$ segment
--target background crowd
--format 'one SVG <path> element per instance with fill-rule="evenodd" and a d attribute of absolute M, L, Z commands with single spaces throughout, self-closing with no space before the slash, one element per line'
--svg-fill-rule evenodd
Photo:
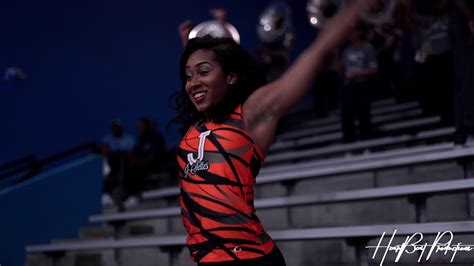
<path fill-rule="evenodd" d="M 342 125 L 343 141 L 348 142 L 376 137 L 379 133 L 372 126 L 370 110 L 370 103 L 375 100 L 393 96 L 399 102 L 416 100 L 420 102 L 423 110 L 427 114 L 440 116 L 442 125 L 457 127 L 452 139 L 458 144 L 464 144 L 474 132 L 474 37 L 474 5 L 472 1 L 458 0 L 454 1 L 444 0 L 398 0 L 395 5 L 391 19 L 382 23 L 369 23 L 361 21 L 351 33 L 344 45 L 334 50 L 333 55 L 329 57 L 322 72 L 315 83 L 312 93 L 313 107 L 311 111 L 315 117 L 325 117 L 335 110 L 339 110 Z M 138 134 L 136 138 L 126 133 L 120 120 L 113 121 L 110 133 L 102 139 L 101 150 L 104 157 L 104 171 L 105 179 L 103 203 L 107 205 L 115 204 L 120 208 L 135 206 L 143 190 L 174 183 L 172 176 L 175 169 L 173 148 L 166 151 L 163 137 L 156 129 L 156 121 L 144 117 L 138 123 Z M 288 27 L 286 37 L 272 40 L 261 38 L 261 44 L 252 52 L 266 74 L 268 82 L 275 79 L 288 67 L 292 40 L 291 27 Z M 178 25 L 178 32 L 184 46 L 187 42 L 189 33 L 194 25 L 189 19 Z M 214 9 L 210 11 L 212 17 L 222 24 L 227 23 L 227 11 L 220 9 Z M 334 12 L 338 6 L 328 6 L 328 13 Z M 316 27 L 315 34 L 319 33 L 321 27 Z"/>

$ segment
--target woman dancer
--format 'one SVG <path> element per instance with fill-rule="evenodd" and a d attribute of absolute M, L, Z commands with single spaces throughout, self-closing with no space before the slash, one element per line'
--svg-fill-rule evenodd
<path fill-rule="evenodd" d="M 180 203 L 183 223 L 188 233 L 187 244 L 192 257 L 200 266 L 211 265 L 235 265 L 276 266 L 285 265 L 284 258 L 270 236 L 266 234 L 255 212 L 253 203 L 255 179 L 274 138 L 278 121 L 304 96 L 315 76 L 322 69 L 325 57 L 337 48 L 371 0 L 356 0 L 344 6 L 315 41 L 301 54 L 293 65 L 278 79 L 273 82 L 266 84 L 249 55 L 231 39 L 222 39 L 207 37 L 193 39 L 188 42 L 181 58 L 180 75 L 183 86 L 176 99 L 178 115 L 174 121 L 183 123 L 187 130 L 179 146 L 177 157 L 179 168 L 181 194 Z"/>

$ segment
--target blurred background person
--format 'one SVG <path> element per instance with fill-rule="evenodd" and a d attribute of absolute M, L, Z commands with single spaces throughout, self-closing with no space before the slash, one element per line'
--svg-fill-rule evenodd
<path fill-rule="evenodd" d="M 371 133 L 370 103 L 371 99 L 371 83 L 378 70 L 378 65 L 375 52 L 373 47 L 366 39 L 367 27 L 360 22 L 350 35 L 350 41 L 348 45 L 343 51 L 341 58 L 341 63 L 343 67 L 344 79 L 344 84 L 341 94 L 341 117 L 343 129 L 343 140 L 348 143 L 357 139 L 355 123 L 357 119 L 359 123 L 359 138 L 364 139 L 369 137 Z"/>
<path fill-rule="evenodd" d="M 420 30 L 419 35 L 420 39 L 419 46 L 415 59 L 418 64 L 417 85 L 420 92 L 420 101 L 425 112 L 434 115 L 440 115 L 444 125 L 453 125 L 453 102 L 454 92 L 452 84 L 454 83 L 453 56 L 451 43 L 449 37 L 448 31 L 450 7 L 452 3 L 447 0 L 436 0 L 434 1 L 425 1 L 424 4 Z"/>
<path fill-rule="evenodd" d="M 455 121 L 456 131 L 454 139 L 456 144 L 464 144 L 469 136 L 474 136 L 474 44 L 474 2 L 465 0 L 455 0 L 453 9 L 451 13 L 449 26 L 451 41 L 453 47 L 454 69 L 455 73 L 454 90 L 455 97 L 454 106 Z"/>
<path fill-rule="evenodd" d="M 156 129 L 156 123 L 154 120 L 147 118 L 141 118 L 138 123 L 139 134 L 137 138 L 129 159 L 130 165 L 130 173 L 125 180 L 125 185 L 127 189 L 126 194 L 126 199 L 123 205 L 127 208 L 130 208 L 138 204 L 141 197 L 141 192 L 146 188 L 146 179 L 151 175 L 160 171 L 161 161 L 163 159 L 165 152 L 164 138 Z"/>
<path fill-rule="evenodd" d="M 380 25 L 375 25 L 370 29 L 368 38 L 374 47 L 377 58 L 378 66 L 378 73 L 374 85 L 378 88 L 372 92 L 375 94 L 373 95 L 376 99 L 395 96 L 398 100 L 401 98 L 400 93 L 400 52 L 401 42 L 403 35 L 402 21 L 396 21 L 394 18 L 394 21 L 389 23 L 384 23 Z M 397 5 L 397 12 L 402 12 L 400 5 Z"/>
<path fill-rule="evenodd" d="M 328 116 L 330 111 L 336 109 L 338 106 L 338 88 L 340 84 L 338 74 L 340 64 L 338 63 L 339 59 L 339 51 L 337 48 L 332 54 L 328 56 L 321 72 L 317 78 L 314 85 L 313 94 L 313 110 L 316 117 L 321 118 Z"/>
<path fill-rule="evenodd" d="M 338 106 L 338 97 L 339 99 L 338 91 L 341 85 L 341 79 L 339 75 L 340 69 L 339 57 L 340 55 L 340 48 L 336 48 L 332 54 L 328 55 L 323 66 L 323 69 L 317 77 L 313 89 L 313 111 L 316 117 L 321 118 L 328 116 L 330 111 L 336 109 Z M 325 19 L 331 18 L 337 11 L 339 7 L 336 1 L 327 1 L 321 9 Z M 318 34 L 324 28 L 325 22 L 319 22 L 311 25 L 315 28 L 315 33 Z"/>
<path fill-rule="evenodd" d="M 101 142 L 102 153 L 105 162 L 104 180 L 102 202 L 103 206 L 113 206 L 120 198 L 119 194 L 123 191 L 123 182 L 126 177 L 128 169 L 127 158 L 135 145 L 135 141 L 134 137 L 125 133 L 122 121 L 117 119 L 112 122 L 111 129 L 111 133 L 104 136 Z"/>
<path fill-rule="evenodd" d="M 414 34 L 418 29 L 419 25 L 418 21 L 420 20 L 419 15 L 414 11 L 413 7 L 412 0 L 399 0 L 394 11 L 393 18 L 393 24 L 391 30 L 393 38 L 393 44 L 388 46 L 394 50 L 383 54 L 379 68 L 381 79 L 385 76 L 388 76 L 388 81 L 391 81 L 394 86 L 395 94 L 398 100 L 402 101 L 415 100 L 417 96 L 415 78 L 415 63 L 414 59 L 415 55 Z M 382 43 L 386 43 L 384 40 L 382 37 Z M 393 57 L 390 59 L 391 53 L 393 53 Z M 384 68 L 388 65 L 388 69 Z"/>

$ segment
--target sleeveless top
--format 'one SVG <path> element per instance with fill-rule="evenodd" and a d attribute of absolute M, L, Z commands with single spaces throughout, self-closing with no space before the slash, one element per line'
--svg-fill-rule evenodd
<path fill-rule="evenodd" d="M 271 252 L 275 244 L 265 231 L 255 213 L 254 203 L 254 187 L 256 177 L 264 160 L 265 155 L 254 142 L 244 128 L 242 116 L 242 105 L 239 105 L 225 122 L 218 124 L 202 120 L 190 127 L 180 144 L 177 154 L 177 160 L 179 165 L 181 218 L 185 228 L 188 232 L 187 243 L 192 259 L 197 262 L 219 262 L 252 259 L 264 256 Z"/>

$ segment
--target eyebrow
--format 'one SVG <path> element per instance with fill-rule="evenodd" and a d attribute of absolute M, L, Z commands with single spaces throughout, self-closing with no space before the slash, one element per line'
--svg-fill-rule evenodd
<path fill-rule="evenodd" d="M 194 66 L 197 67 L 204 64 L 208 64 L 212 66 L 212 64 L 207 61 L 202 61 L 198 63 Z M 190 66 L 186 66 L 186 69 L 190 68 Z"/>

